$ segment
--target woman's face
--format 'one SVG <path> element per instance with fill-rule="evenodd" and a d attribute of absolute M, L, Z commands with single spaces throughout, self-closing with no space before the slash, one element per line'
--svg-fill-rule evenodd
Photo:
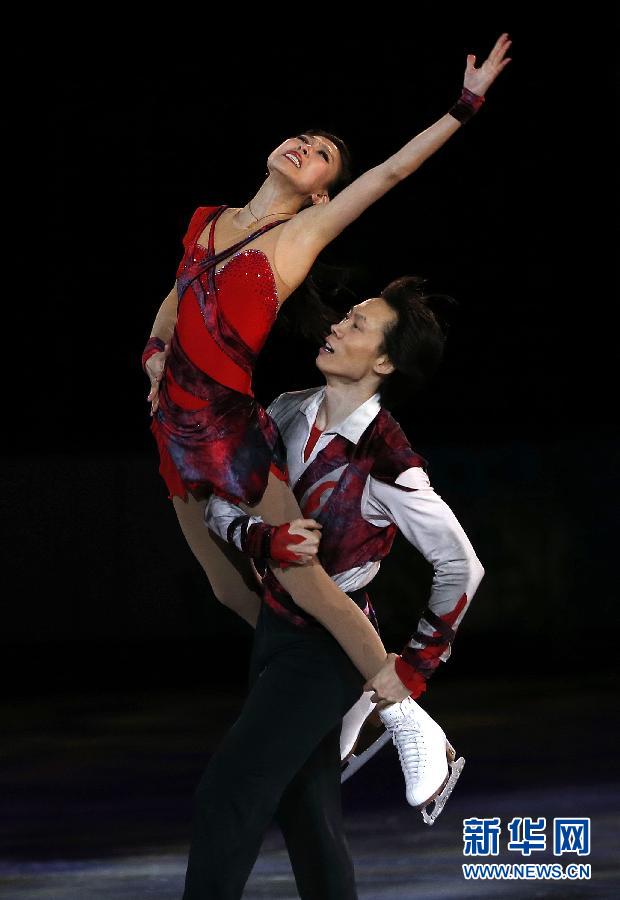
<path fill-rule="evenodd" d="M 267 165 L 270 173 L 277 172 L 290 181 L 301 194 L 308 196 L 314 194 L 328 195 L 330 185 L 340 172 L 341 164 L 340 154 L 334 143 L 327 138 L 304 134 L 292 138 L 288 138 L 268 156 Z"/>

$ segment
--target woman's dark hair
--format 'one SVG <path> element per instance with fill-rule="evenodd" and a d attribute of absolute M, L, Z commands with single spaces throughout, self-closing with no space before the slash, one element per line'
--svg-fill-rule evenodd
<path fill-rule="evenodd" d="M 353 179 L 353 167 L 351 154 L 346 144 L 342 139 L 327 131 L 322 129 L 307 129 L 300 134 L 302 134 L 328 138 L 336 146 L 339 151 L 341 162 L 340 170 L 338 174 L 329 185 L 329 195 L 331 199 L 347 186 Z M 308 197 L 301 209 L 309 208 L 312 204 L 312 199 Z"/>
<path fill-rule="evenodd" d="M 278 331 L 298 336 L 314 343 L 321 343 L 329 332 L 332 324 L 341 318 L 329 304 L 330 299 L 333 303 L 343 292 L 351 294 L 351 290 L 348 286 L 352 272 L 349 268 L 329 265 L 317 259 L 304 281 L 294 291 L 284 305 L 282 311 L 278 316 Z M 306 129 L 302 134 L 328 138 L 339 150 L 341 161 L 340 172 L 329 187 L 330 200 L 353 180 L 353 166 L 350 151 L 342 139 L 324 129 Z"/>
<path fill-rule="evenodd" d="M 329 186 L 329 190 L 330 198 L 332 198 L 349 184 L 353 178 L 353 167 L 351 155 L 349 149 L 342 139 L 327 131 L 320 129 L 306 129 L 302 134 L 328 138 L 337 148 L 339 152 L 341 161 L 341 165 L 339 174 Z"/>
<path fill-rule="evenodd" d="M 396 368 L 384 381 L 380 389 L 382 404 L 394 407 L 420 390 L 436 372 L 442 361 L 449 323 L 441 306 L 445 304 L 456 304 L 457 300 L 445 294 L 426 293 L 425 286 L 429 279 L 419 276 L 404 276 L 393 281 L 379 294 L 397 315 L 396 321 L 386 330 L 382 348 Z"/>
<path fill-rule="evenodd" d="M 279 313 L 273 332 L 300 338 L 315 345 L 321 345 L 329 333 L 333 324 L 342 318 L 342 314 L 336 310 L 356 302 L 358 295 L 351 286 L 357 274 L 355 268 L 330 264 L 317 259 L 305 279 L 291 294 Z"/>

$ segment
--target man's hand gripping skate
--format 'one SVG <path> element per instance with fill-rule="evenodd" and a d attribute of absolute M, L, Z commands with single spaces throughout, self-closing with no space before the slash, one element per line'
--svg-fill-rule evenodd
<path fill-rule="evenodd" d="M 351 755 L 348 767 L 341 772 L 343 781 L 364 764 L 391 737 L 398 753 L 406 784 L 406 797 L 409 804 L 421 811 L 424 822 L 429 825 L 433 824 L 442 811 L 462 771 L 465 761 L 462 757 L 457 760 L 455 752 L 440 726 L 414 701 L 396 673 L 394 663 L 397 654 L 391 653 L 382 669 L 364 684 L 364 691 L 374 691 L 370 699 L 377 704 L 376 708 L 387 731 L 358 757 Z M 429 814 L 426 808 L 431 802 L 434 806 Z"/>

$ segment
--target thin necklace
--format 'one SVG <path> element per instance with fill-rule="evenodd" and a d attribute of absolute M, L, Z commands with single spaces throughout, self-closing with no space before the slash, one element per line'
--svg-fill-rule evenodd
<path fill-rule="evenodd" d="M 265 218 L 272 216 L 283 215 L 289 218 L 293 217 L 296 213 L 291 214 L 287 214 L 282 212 L 280 213 L 276 212 L 259 218 L 256 217 L 251 207 L 251 200 L 248 203 L 248 209 L 250 213 L 253 217 L 256 222 L 260 221 Z M 249 226 L 241 226 L 247 229 L 248 227 L 252 227 L 254 223 Z"/>

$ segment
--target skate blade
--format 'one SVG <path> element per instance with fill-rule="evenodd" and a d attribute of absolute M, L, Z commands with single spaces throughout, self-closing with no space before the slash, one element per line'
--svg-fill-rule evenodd
<path fill-rule="evenodd" d="M 432 795 L 429 799 L 415 808 L 421 810 L 422 816 L 426 825 L 433 825 L 436 820 L 443 810 L 447 801 L 453 790 L 465 764 L 465 759 L 462 757 L 456 760 L 456 753 L 450 743 L 446 740 L 446 755 L 449 769 L 449 773 L 447 777 L 436 793 Z M 427 812 L 426 807 L 434 800 L 433 807 L 430 813 Z"/>
<path fill-rule="evenodd" d="M 377 710 L 375 709 L 370 711 L 360 726 L 357 736 L 351 748 L 345 757 L 341 758 L 341 765 L 347 764 L 351 757 L 358 757 L 377 740 L 377 733 L 380 728 L 383 733 L 384 727 L 382 722 L 378 715 Z"/>
<path fill-rule="evenodd" d="M 353 753 L 350 754 L 343 763 L 343 767 L 341 770 L 341 783 L 343 783 L 357 771 L 391 739 L 391 733 L 386 729 L 382 735 L 378 738 L 365 750 L 358 756 Z"/>

